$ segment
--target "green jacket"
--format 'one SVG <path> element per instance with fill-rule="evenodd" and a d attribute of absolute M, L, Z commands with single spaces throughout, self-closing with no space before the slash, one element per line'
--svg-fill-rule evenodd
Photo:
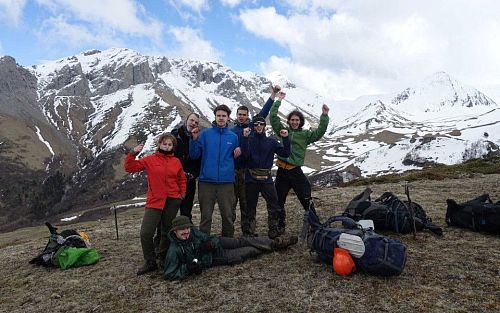
<path fill-rule="evenodd" d="M 214 245 L 218 250 L 222 249 L 219 238 L 215 236 L 210 236 L 202 232 L 195 227 L 191 227 L 191 232 L 189 238 L 184 241 L 177 238 L 172 230 L 169 234 L 170 245 L 166 256 L 164 270 L 164 277 L 168 280 L 180 280 L 189 275 L 186 265 L 191 262 L 195 258 L 197 258 L 200 265 L 203 269 L 209 268 L 212 263 L 212 254 L 217 252 L 207 252 L 200 256 L 198 250 L 201 243 L 211 240 Z"/>
<path fill-rule="evenodd" d="M 275 133 L 278 135 L 280 130 L 284 129 L 288 129 L 291 146 L 291 152 L 289 158 L 277 157 L 280 159 L 297 166 L 302 166 L 304 162 L 306 150 L 308 145 L 322 138 L 326 131 L 329 121 L 329 116 L 323 113 L 320 117 L 320 122 L 317 129 L 309 130 L 305 130 L 301 128 L 295 130 L 282 124 L 278 114 L 279 107 L 281 104 L 281 100 L 276 100 L 273 105 L 270 111 L 270 119 L 271 125 Z"/>

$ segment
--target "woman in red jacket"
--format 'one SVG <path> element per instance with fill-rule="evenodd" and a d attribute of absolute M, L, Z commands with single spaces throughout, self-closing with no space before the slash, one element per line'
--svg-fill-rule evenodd
<path fill-rule="evenodd" d="M 181 163 L 173 154 L 177 143 L 175 137 L 168 132 L 159 136 L 157 142 L 158 148 L 156 152 L 149 156 L 136 160 L 136 155 L 143 149 L 144 145 L 138 145 L 126 156 L 124 167 L 127 172 L 139 172 L 145 170 L 147 174 L 148 185 L 147 198 L 144 216 L 142 222 L 140 236 L 145 264 L 138 270 L 137 275 L 139 275 L 156 270 L 157 266 L 155 259 L 155 255 L 153 239 L 156 228 L 160 222 L 162 231 L 160 241 L 159 262 L 164 263 L 164 259 L 169 246 L 168 230 L 170 230 L 172 221 L 176 216 L 186 191 L 186 178 Z"/>

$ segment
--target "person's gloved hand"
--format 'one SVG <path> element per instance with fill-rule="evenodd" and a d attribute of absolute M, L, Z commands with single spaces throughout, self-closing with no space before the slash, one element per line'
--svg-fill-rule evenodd
<path fill-rule="evenodd" d="M 199 252 L 203 254 L 204 253 L 210 252 L 216 249 L 215 245 L 212 243 L 213 242 L 209 240 L 204 242 L 199 246 Z"/>
<path fill-rule="evenodd" d="M 197 260 L 193 260 L 193 261 L 185 265 L 187 270 L 190 274 L 194 274 L 198 275 L 202 273 L 202 269 L 200 265 L 198 264 Z"/>

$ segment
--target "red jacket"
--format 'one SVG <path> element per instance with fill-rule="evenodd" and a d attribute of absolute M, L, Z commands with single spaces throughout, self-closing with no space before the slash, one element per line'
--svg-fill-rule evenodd
<path fill-rule="evenodd" d="M 127 172 L 138 172 L 146 170 L 147 174 L 148 186 L 146 207 L 163 210 L 167 198 L 173 198 L 180 199 L 186 192 L 186 177 L 179 159 L 171 155 L 166 155 L 157 151 L 152 155 L 136 160 L 136 156 L 132 153 L 128 154 L 125 160 L 124 167 Z"/>

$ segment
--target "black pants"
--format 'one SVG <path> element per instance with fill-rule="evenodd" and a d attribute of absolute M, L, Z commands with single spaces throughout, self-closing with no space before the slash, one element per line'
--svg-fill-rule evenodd
<path fill-rule="evenodd" d="M 259 195 L 260 192 L 267 203 L 269 237 L 276 237 L 272 232 L 277 232 L 277 229 L 279 217 L 283 215 L 281 212 L 281 208 L 278 203 L 278 198 L 274 183 L 266 183 L 252 182 L 245 185 L 247 202 L 246 211 L 246 217 L 245 224 L 242 224 L 242 229 L 244 234 L 247 233 L 251 234 L 255 233 L 256 223 L 256 211 Z"/>
<path fill-rule="evenodd" d="M 186 188 L 186 194 L 184 199 L 182 200 L 180 208 L 180 214 L 189 218 L 192 223 L 192 211 L 196 189 L 196 179 L 190 179 L 187 181 Z"/>
<path fill-rule="evenodd" d="M 293 189 L 305 211 L 308 211 L 311 198 L 311 186 L 307 178 L 300 167 L 295 167 L 295 168 L 288 170 L 279 167 L 276 176 L 275 185 L 278 199 L 278 203 L 281 209 L 279 219 L 279 227 L 284 229 L 286 216 L 285 207 L 286 198 L 290 189 Z"/>
<path fill-rule="evenodd" d="M 260 255 L 266 252 L 271 252 L 273 240 L 262 237 L 248 238 L 246 237 L 238 238 L 220 237 L 220 242 L 223 249 L 218 251 L 213 257 L 212 266 L 223 265 L 229 265 L 241 263 L 247 259 Z"/>

